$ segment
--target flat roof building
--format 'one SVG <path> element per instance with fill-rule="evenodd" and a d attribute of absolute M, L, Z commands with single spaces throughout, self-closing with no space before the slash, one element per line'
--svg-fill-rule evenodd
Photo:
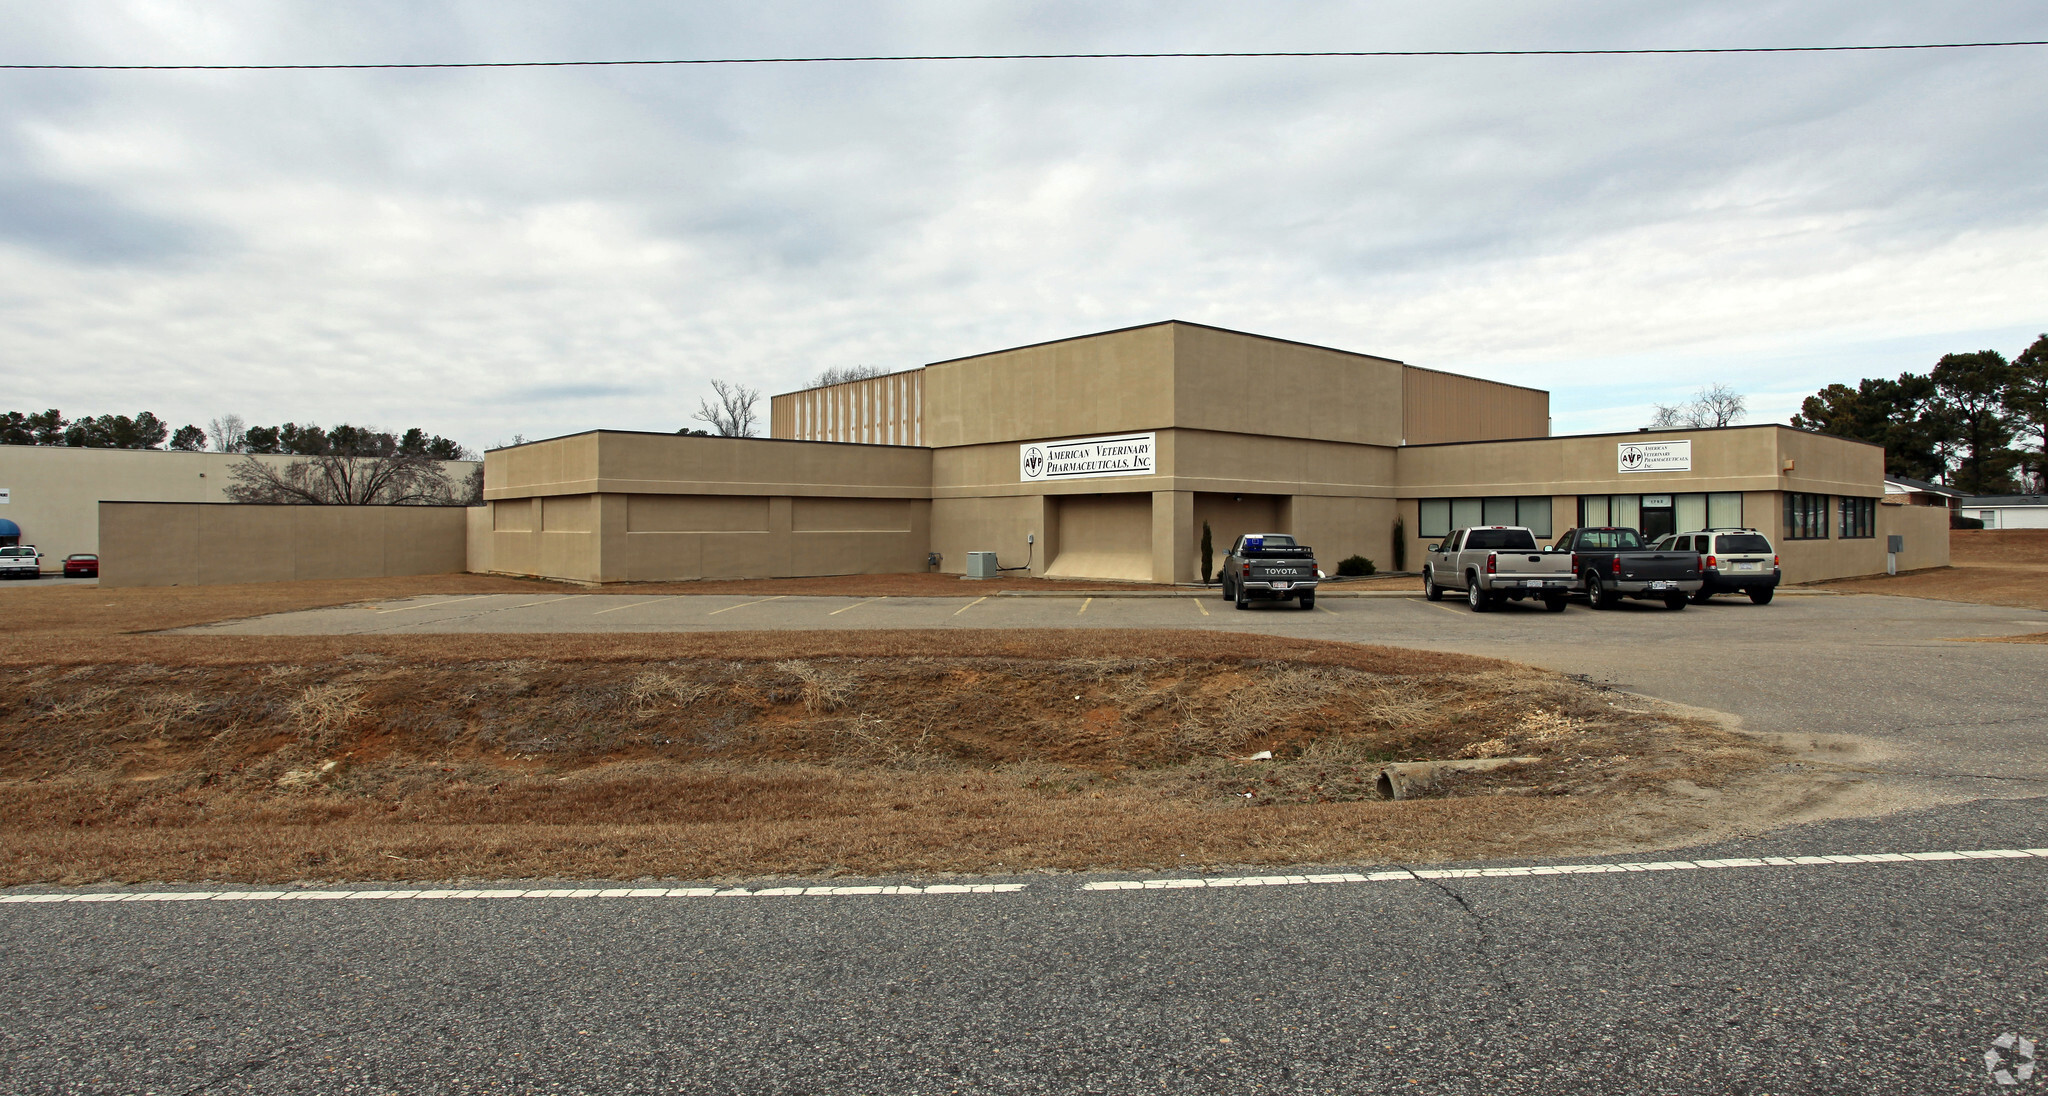
<path fill-rule="evenodd" d="M 772 397 L 769 440 L 595 431 L 487 453 L 487 510 L 471 533 L 471 568 L 598 583 L 965 569 L 968 551 L 995 551 L 1003 566 L 1034 575 L 1173 583 L 1200 579 L 1199 540 L 1206 524 L 1220 552 L 1239 532 L 1288 532 L 1314 547 L 1326 564 L 1359 553 L 1387 571 L 1417 566 L 1425 545 L 1454 526 L 1524 524 L 1549 537 L 1580 523 L 1635 525 L 1651 535 L 1712 525 L 1756 527 L 1774 538 L 1790 582 L 1883 571 L 1887 532 L 1907 537 L 1901 568 L 1947 563 L 1946 514 L 1887 503 L 1881 448 L 1775 425 L 1551 437 L 1548 392 L 1411 366 L 1396 360 L 1174 320 L 932 363 L 921 368 Z"/>

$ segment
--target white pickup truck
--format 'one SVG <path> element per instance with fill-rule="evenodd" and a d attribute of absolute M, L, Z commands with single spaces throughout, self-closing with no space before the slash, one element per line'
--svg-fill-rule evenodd
<path fill-rule="evenodd" d="M 40 577 L 40 554 L 34 546 L 28 545 L 0 547 L 0 578 L 12 579 L 19 578 L 35 579 Z"/>
<path fill-rule="evenodd" d="M 1428 600 L 1441 600 L 1446 589 L 1462 589 L 1473 612 L 1487 611 L 1506 600 L 1540 598 L 1548 611 L 1562 612 L 1577 576 L 1572 553 L 1555 551 L 1548 545 L 1540 547 L 1530 528 L 1494 526 L 1454 530 L 1440 543 L 1430 545 L 1422 576 Z"/>

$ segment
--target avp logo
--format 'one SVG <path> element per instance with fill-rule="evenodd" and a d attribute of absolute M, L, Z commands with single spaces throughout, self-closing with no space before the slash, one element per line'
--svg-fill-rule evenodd
<path fill-rule="evenodd" d="M 2001 1086 L 2014 1085 L 2031 1080 L 2037 1068 L 2034 1042 L 2015 1033 L 2007 1032 L 1998 1036 L 1984 1053 L 1983 1057 L 1990 1080 Z"/>
<path fill-rule="evenodd" d="M 1023 463 L 1024 472 L 1027 478 L 1035 478 L 1040 475 L 1045 465 L 1045 459 L 1040 449 L 1036 447 L 1027 449 Z"/>
<path fill-rule="evenodd" d="M 1622 447 L 1620 458 L 1621 467 L 1625 470 L 1631 470 L 1641 467 L 1645 461 L 1645 455 L 1640 447 L 1632 445 Z"/>

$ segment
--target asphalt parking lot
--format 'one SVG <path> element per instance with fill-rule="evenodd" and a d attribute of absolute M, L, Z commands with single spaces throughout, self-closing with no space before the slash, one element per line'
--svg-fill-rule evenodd
<path fill-rule="evenodd" d="M 1881 747 L 1858 762 L 1896 778 L 1929 782 L 1945 796 L 2036 794 L 2048 779 L 2048 712 L 2038 700 L 2038 673 L 2048 647 L 1961 641 L 2048 630 L 2048 613 L 1961 603 L 1866 595 L 1786 595 L 1763 607 L 1732 597 L 1674 612 L 1653 601 L 1598 612 L 1580 603 L 1556 615 L 1529 601 L 1475 614 L 1459 602 L 1396 596 L 1322 597 L 1310 612 L 1288 603 L 1257 604 L 1245 611 L 1193 593 L 1184 596 L 1002 596 L 943 598 L 773 597 L 603 594 L 485 595 L 416 598 L 282 614 L 186 629 L 187 633 L 251 635 L 702 632 L 796 629 L 1175 628 L 1241 632 L 1437 649 L 1513 659 L 1672 701 L 1734 714 L 1757 733 L 1859 736 Z"/>

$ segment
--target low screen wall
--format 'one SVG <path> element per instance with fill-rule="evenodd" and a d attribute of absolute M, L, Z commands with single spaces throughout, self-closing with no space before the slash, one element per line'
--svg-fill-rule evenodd
<path fill-rule="evenodd" d="M 463 572 L 466 568 L 468 507 L 262 505 L 258 504 L 101 502 L 99 506 L 100 585 L 105 586 L 165 586 L 376 577 Z"/>

